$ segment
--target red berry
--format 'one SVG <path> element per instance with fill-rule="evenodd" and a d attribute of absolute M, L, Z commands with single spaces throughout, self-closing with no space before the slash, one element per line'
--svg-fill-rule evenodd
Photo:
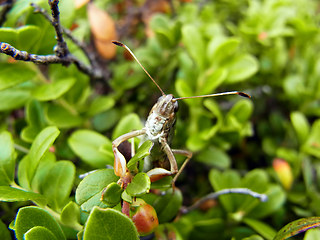
<path fill-rule="evenodd" d="M 158 218 L 156 212 L 152 206 L 146 203 L 141 199 L 137 199 L 137 201 L 131 206 L 135 208 L 134 213 L 132 217 L 132 221 L 133 221 L 140 235 L 147 235 L 153 232 L 158 225 L 159 225 Z"/>

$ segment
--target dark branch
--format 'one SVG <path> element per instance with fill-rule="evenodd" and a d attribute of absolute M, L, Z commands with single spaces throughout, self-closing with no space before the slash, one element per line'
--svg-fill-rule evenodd
<path fill-rule="evenodd" d="M 40 13 L 52 24 L 55 29 L 56 33 L 57 45 L 55 48 L 55 55 L 40 55 L 28 53 L 28 52 L 19 50 L 7 43 L 0 42 L 0 53 L 3 53 L 12 57 L 16 60 L 29 61 L 38 64 L 53 64 L 58 63 L 67 66 L 71 64 L 75 64 L 80 71 L 88 75 L 94 79 L 103 79 L 102 71 L 100 69 L 96 61 L 94 56 L 88 52 L 86 45 L 80 42 L 74 38 L 69 30 L 65 29 L 61 26 L 60 21 L 59 14 L 60 14 L 58 6 L 59 0 L 48 0 L 52 13 L 52 17 L 42 8 L 35 4 L 30 4 L 34 7 L 34 11 Z M 63 33 L 73 41 L 85 53 L 89 60 L 91 64 L 90 66 L 86 65 L 74 56 L 69 52 L 68 47 L 63 37 Z M 8 1 L 6 2 L 12 5 L 14 0 Z"/>
<path fill-rule="evenodd" d="M 63 33 L 77 46 L 80 48 L 87 57 L 89 59 L 90 63 L 95 70 L 94 69 L 95 75 L 96 76 L 92 76 L 96 79 L 101 79 L 102 77 L 102 70 L 100 70 L 100 68 L 96 60 L 96 58 L 94 54 L 88 51 L 88 46 L 82 42 L 81 42 L 73 36 L 70 30 L 65 28 L 60 25 L 60 28 L 62 32 Z M 54 23 L 51 17 L 46 11 L 46 10 L 42 8 L 36 4 L 32 3 L 31 5 L 34 9 L 34 12 L 42 14 L 54 27 Z"/>
<path fill-rule="evenodd" d="M 31 54 L 25 51 L 21 51 L 15 48 L 9 44 L 7 43 L 0 42 L 0 53 L 3 53 L 10 56 L 16 60 L 27 61 L 29 61 L 38 64 L 55 64 L 57 63 L 67 65 L 72 63 L 76 65 L 80 71 L 88 75 L 98 79 L 98 78 L 102 78 L 101 73 L 96 71 L 92 68 L 89 67 L 77 59 L 77 58 L 70 54 L 68 56 L 61 58 L 63 57 L 59 57 L 56 55 L 41 55 Z"/>
<path fill-rule="evenodd" d="M 63 34 L 62 35 L 63 31 L 60 22 L 60 18 L 59 16 L 60 14 L 58 6 L 59 0 L 48 0 L 49 6 L 50 4 L 53 19 L 52 20 L 52 24 L 55 29 L 56 33 L 57 42 L 57 46 L 55 50 L 56 54 L 60 57 L 64 57 L 68 55 L 69 53 L 69 51 L 66 42 L 64 41 Z"/>
<path fill-rule="evenodd" d="M 3 10 L 0 13 L 0 28 L 3 25 L 6 20 L 7 13 L 11 10 L 12 6 L 13 6 L 14 0 L 8 0 L 0 5 L 3 6 Z"/>

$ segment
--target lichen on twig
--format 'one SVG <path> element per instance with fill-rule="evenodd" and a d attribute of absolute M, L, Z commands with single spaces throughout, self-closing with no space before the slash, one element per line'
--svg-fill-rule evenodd
<path fill-rule="evenodd" d="M 190 207 L 184 208 L 183 208 L 181 212 L 182 214 L 186 214 L 189 212 L 198 208 L 204 203 L 209 200 L 214 200 L 218 198 L 219 196 L 227 194 L 239 194 L 250 195 L 250 196 L 258 199 L 262 202 L 264 202 L 268 200 L 268 199 L 267 195 L 258 193 L 246 188 L 231 188 L 229 189 L 224 189 L 217 192 L 211 193 L 200 199 L 192 205 Z"/>

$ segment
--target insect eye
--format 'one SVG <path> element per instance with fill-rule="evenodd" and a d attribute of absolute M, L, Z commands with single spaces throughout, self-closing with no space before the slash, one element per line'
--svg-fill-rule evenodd
<path fill-rule="evenodd" d="M 174 112 L 177 112 L 179 110 L 179 106 L 177 101 L 175 102 L 174 103 Z"/>

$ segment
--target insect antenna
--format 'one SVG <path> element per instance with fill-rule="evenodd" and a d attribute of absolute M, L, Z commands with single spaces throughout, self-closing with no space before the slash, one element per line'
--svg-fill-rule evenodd
<path fill-rule="evenodd" d="M 212 97 L 218 96 L 231 95 L 237 95 L 248 98 L 251 98 L 251 96 L 243 92 L 233 91 L 229 92 L 216 93 L 207 95 L 195 96 L 185 97 L 175 98 L 171 101 L 175 101 L 185 99 L 199 98 Z"/>
<path fill-rule="evenodd" d="M 112 41 L 112 43 L 118 46 L 123 47 L 127 50 L 130 54 L 137 62 L 144 71 L 148 76 L 154 83 L 158 88 L 162 94 L 162 95 L 166 95 L 165 94 L 158 84 L 156 82 L 147 71 L 140 62 L 134 54 L 130 49 L 129 47 L 122 43 L 118 41 Z"/>

